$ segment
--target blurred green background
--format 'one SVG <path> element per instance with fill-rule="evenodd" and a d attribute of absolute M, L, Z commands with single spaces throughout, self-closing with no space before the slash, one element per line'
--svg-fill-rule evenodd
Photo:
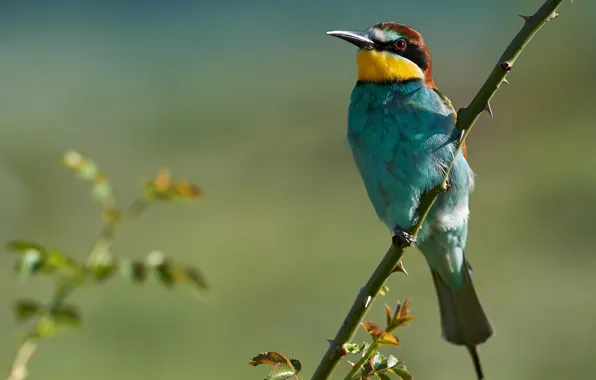
<path fill-rule="evenodd" d="M 139 287 L 117 280 L 105 286 L 79 292 L 71 299 L 83 309 L 84 325 L 80 333 L 68 333 L 44 345 L 31 362 L 32 379 L 262 379 L 267 369 L 249 367 L 248 359 L 261 351 L 276 350 L 300 359 L 309 378 L 359 290 L 388 247 L 390 235 L 372 211 L 344 139 L 349 94 L 355 82 L 355 50 L 347 44 L 324 35 L 330 29 L 362 29 L 377 21 L 394 20 L 411 25 L 423 34 L 434 57 L 434 78 L 458 108 L 469 101 L 523 21 L 516 15 L 532 13 L 543 1 L 355 1 L 351 0 L 243 1 L 0 1 L 0 240 L 25 237 L 83 258 L 100 226 L 97 205 L 90 201 L 88 187 L 58 165 L 60 153 L 71 148 L 93 157 L 112 181 L 121 204 L 133 199 L 143 181 L 164 165 L 202 185 L 207 196 L 197 204 L 159 206 L 121 230 L 115 248 L 120 255 L 139 258 L 155 248 L 203 269 L 213 288 L 207 303 L 197 301 L 182 290 L 168 291 L 155 284 Z M 548 25 L 529 46 L 493 102 L 494 120 L 484 114 L 469 140 L 469 157 L 478 179 L 473 199 L 468 254 L 473 264 L 477 289 L 496 327 L 496 336 L 480 350 L 489 379 L 593 379 L 592 346 L 596 338 L 594 197 L 596 190 L 594 168 L 596 129 L 594 106 L 596 43 L 593 19 L 596 2 L 579 1 L 563 5 L 560 18 Z M 399 333 L 403 346 L 393 352 L 405 361 L 417 379 L 473 379 L 473 370 L 465 349 L 447 345 L 440 337 L 437 306 L 431 279 L 422 256 L 412 249 L 404 261 L 411 275 L 390 277 L 390 293 L 376 303 L 368 318 L 382 322 L 382 304 L 410 297 L 417 320 Z M 12 271 L 13 256 L 0 255 L 0 367 L 7 371 L 15 349 L 12 301 L 20 295 L 48 299 L 52 283 L 39 279 L 20 285 Z M 340 379 L 348 367 L 343 362 L 333 378 Z"/>

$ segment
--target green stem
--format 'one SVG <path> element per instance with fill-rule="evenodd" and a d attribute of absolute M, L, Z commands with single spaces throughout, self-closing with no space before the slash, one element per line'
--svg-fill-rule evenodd
<path fill-rule="evenodd" d="M 411 227 L 408 231 L 412 236 L 416 237 L 438 196 L 446 190 L 451 170 L 466 138 L 480 115 L 486 108 L 495 93 L 513 66 L 520 54 L 532 38 L 553 16 L 564 0 L 547 0 L 525 24 L 509 45 L 477 94 L 469 105 L 458 112 L 457 127 L 462 133 L 462 137 L 459 142 L 453 159 L 447 169 L 442 183 L 424 195 L 421 200 L 417 213 L 420 217 L 415 225 Z M 381 288 L 394 269 L 404 252 L 408 248 L 408 244 L 397 244 L 395 240 L 366 284 L 360 291 L 354 303 L 331 344 L 313 375 L 311 380 L 323 380 L 328 378 L 337 365 L 342 355 L 342 345 L 350 341 L 355 333 L 359 324 L 364 317 Z"/>
<path fill-rule="evenodd" d="M 87 258 L 87 265 L 92 265 L 104 255 L 107 254 L 112 243 L 116 227 L 123 221 L 137 216 L 143 212 L 151 203 L 143 199 L 138 199 L 131 203 L 120 216 L 119 219 L 105 223 L 90 253 Z M 18 350 L 7 380 L 24 380 L 27 376 L 27 364 L 31 357 L 38 347 L 40 340 L 34 335 L 38 324 L 36 323 L 27 336 L 25 340 Z M 48 306 L 48 310 L 54 310 L 60 307 L 66 298 L 76 289 L 76 285 L 71 282 L 65 283 L 58 283 L 57 288 Z"/>
<path fill-rule="evenodd" d="M 107 221 L 104 225 L 96 241 L 87 258 L 87 265 L 93 265 L 107 255 L 109 256 L 109 251 L 111 247 L 116 229 L 122 222 L 138 216 L 148 208 L 151 202 L 142 198 L 134 201 L 115 219 Z"/>
<path fill-rule="evenodd" d="M 366 362 L 370 360 L 375 354 L 378 350 L 380 346 L 376 340 L 367 348 L 364 354 L 358 362 L 353 366 L 351 370 L 345 378 L 345 380 L 351 380 L 355 378 L 359 370 L 362 369 Z"/>
<path fill-rule="evenodd" d="M 355 364 L 351 370 L 345 378 L 345 380 L 350 380 L 354 379 L 359 370 L 362 369 L 366 362 L 370 360 L 376 353 L 381 346 L 382 345 L 378 343 L 380 336 L 377 336 L 374 340 L 372 344 L 368 346 L 365 352 L 359 361 Z M 388 333 L 392 333 L 398 327 L 397 325 L 391 326 L 391 323 L 384 331 Z"/>
<path fill-rule="evenodd" d="M 36 350 L 38 343 L 37 339 L 31 338 L 27 338 L 24 342 L 20 347 L 18 351 L 12 366 L 11 371 L 6 380 L 24 380 L 27 376 L 27 364 L 29 360 Z"/>

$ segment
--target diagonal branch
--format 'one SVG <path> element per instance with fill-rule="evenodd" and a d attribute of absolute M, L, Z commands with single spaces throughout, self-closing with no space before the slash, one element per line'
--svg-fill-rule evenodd
<path fill-rule="evenodd" d="M 515 62 L 523 50 L 535 34 L 550 20 L 558 17 L 556 10 L 565 0 L 547 0 L 533 16 L 524 16 L 525 24 L 509 45 L 477 94 L 469 105 L 458 112 L 457 128 L 462 132 L 454 157 L 447 170 L 443 182 L 422 197 L 418 210 L 419 220 L 408 231 L 412 236 L 416 237 L 438 196 L 447 190 L 449 177 L 454 162 L 473 126 L 483 111 L 490 109 L 489 103 L 501 84 L 506 81 L 505 77 L 512 69 Z M 343 354 L 342 346 L 353 338 L 359 324 L 366 314 L 377 294 L 398 263 L 404 252 L 410 245 L 394 237 L 392 244 L 382 260 L 366 284 L 360 291 L 355 301 L 330 346 L 313 375 L 312 380 L 327 380 Z"/>

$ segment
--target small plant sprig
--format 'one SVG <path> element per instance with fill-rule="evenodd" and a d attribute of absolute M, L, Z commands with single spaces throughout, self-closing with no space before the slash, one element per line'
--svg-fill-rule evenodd
<path fill-rule="evenodd" d="M 409 314 L 409 305 L 411 300 L 407 299 L 402 306 L 399 301 L 393 314 L 388 304 L 385 305 L 386 319 L 386 327 L 383 329 L 374 322 L 361 322 L 362 326 L 373 340 L 372 344 L 365 343 L 361 345 L 351 343 L 343 344 L 342 349 L 346 354 L 355 354 L 362 353 L 362 357 L 356 364 L 352 363 L 352 369 L 344 379 L 349 380 L 355 379 L 360 380 L 368 380 L 375 376 L 382 380 L 388 380 L 392 378 L 388 374 L 393 374 L 403 380 L 411 380 L 412 378 L 407 369 L 404 363 L 392 355 L 387 357 L 378 351 L 382 346 L 400 346 L 400 342 L 397 336 L 393 334 L 396 329 L 407 325 L 414 317 Z"/>
<path fill-rule="evenodd" d="M 402 306 L 398 301 L 395 311 L 391 311 L 389 305 L 385 304 L 386 324 L 384 330 L 374 322 L 362 322 L 361 325 L 373 340 L 370 344 L 366 342 L 362 344 L 350 343 L 343 344 L 339 351 L 339 356 L 346 356 L 350 354 L 361 354 L 361 358 L 356 364 L 347 361 L 353 367 L 344 380 L 368 380 L 375 377 L 381 380 L 391 380 L 390 374 L 396 375 L 400 380 L 413 380 L 404 363 L 392 355 L 386 356 L 377 351 L 383 346 L 400 346 L 400 341 L 393 333 L 397 328 L 405 326 L 414 318 L 409 312 L 410 299 L 407 299 Z M 264 380 L 279 380 L 298 379 L 297 374 L 303 369 L 300 360 L 289 358 L 285 355 L 277 352 L 264 352 L 249 360 L 250 365 L 255 366 L 266 364 L 274 366 Z M 383 287 L 381 294 L 386 295 L 388 287 Z"/>
<path fill-rule="evenodd" d="M 301 371 L 302 365 L 300 361 L 296 359 L 291 359 L 284 354 L 273 352 L 264 352 L 250 359 L 248 363 L 252 366 L 256 366 L 264 364 L 271 365 L 273 366 L 265 380 L 286 380 L 292 378 L 298 380 L 297 374 Z"/>
<path fill-rule="evenodd" d="M 64 327 L 78 327 L 82 323 L 79 309 L 74 305 L 66 303 L 67 297 L 75 290 L 82 287 L 100 284 L 113 277 L 118 273 L 135 283 L 143 283 L 150 274 L 165 286 L 171 287 L 176 284 L 187 285 L 198 295 L 208 289 L 207 282 L 196 268 L 178 264 L 159 251 L 150 252 L 144 261 L 117 258 L 111 250 L 115 231 L 123 222 L 138 216 L 152 204 L 180 200 L 194 200 L 203 195 L 199 187 L 185 180 L 173 181 L 168 171 L 160 171 L 153 180 L 146 182 L 141 196 L 124 209 L 116 207 L 112 189 L 108 181 L 92 160 L 72 150 L 63 154 L 62 161 L 65 166 L 74 171 L 81 179 L 92 182 L 92 196 L 101 204 L 103 227 L 85 262 L 69 256 L 60 251 L 49 249 L 35 242 L 20 240 L 11 241 L 7 245 L 9 251 L 18 256 L 16 270 L 22 280 L 38 275 L 50 276 L 55 282 L 55 292 L 48 304 L 31 299 L 21 299 L 16 301 L 14 307 L 15 316 L 18 321 L 31 323 L 31 327 L 18 351 L 9 374 L 6 380 L 24 380 L 27 376 L 27 364 L 37 348 L 40 342 L 54 336 Z"/>

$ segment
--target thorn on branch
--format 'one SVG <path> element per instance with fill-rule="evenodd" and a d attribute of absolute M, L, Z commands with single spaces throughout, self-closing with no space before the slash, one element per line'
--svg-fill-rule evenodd
<path fill-rule="evenodd" d="M 466 133 L 465 129 L 462 129 L 460 132 L 460 134 L 458 143 L 461 144 L 462 144 L 463 141 L 465 136 L 465 131 Z M 449 186 L 451 185 L 447 184 L 445 185 Z"/>
<path fill-rule="evenodd" d="M 341 357 L 348 355 L 348 353 L 341 345 L 337 344 L 335 340 L 330 338 L 327 338 L 328 343 L 333 347 L 333 349 L 338 356 Z"/>
<path fill-rule="evenodd" d="M 559 14 L 557 12 L 553 12 L 553 13 L 547 20 L 547 22 L 551 20 L 555 19 L 559 17 Z"/>
<path fill-rule="evenodd" d="M 549 21 L 555 19 L 559 17 L 559 15 L 557 12 L 553 12 L 547 19 L 546 21 L 548 22 Z M 518 15 L 524 19 L 525 23 L 529 22 L 533 17 L 533 16 Z"/>
<path fill-rule="evenodd" d="M 403 273 L 406 275 L 408 275 L 408 273 L 405 268 L 401 259 L 400 259 L 393 270 L 392 269 L 392 273 L 399 272 Z"/>
<path fill-rule="evenodd" d="M 492 109 L 489 102 L 488 101 L 485 105 L 483 110 L 487 112 L 488 112 L 491 117 L 494 117 Z"/>
<path fill-rule="evenodd" d="M 502 82 L 506 84 L 509 84 L 508 80 L 504 78 L 503 78 Z"/>
<path fill-rule="evenodd" d="M 512 70 L 512 66 L 509 62 L 505 61 L 506 62 L 502 62 L 499 66 L 501 69 L 507 72 L 511 71 Z"/>

